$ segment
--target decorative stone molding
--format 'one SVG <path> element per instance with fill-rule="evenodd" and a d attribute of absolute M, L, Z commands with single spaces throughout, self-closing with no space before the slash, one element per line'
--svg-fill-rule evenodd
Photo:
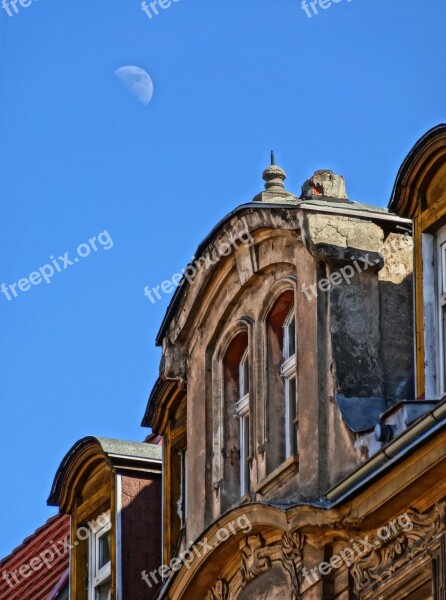
<path fill-rule="evenodd" d="M 282 543 L 283 564 L 290 574 L 295 589 L 296 599 L 300 598 L 300 575 L 303 565 L 303 551 L 305 540 L 304 535 L 297 532 L 290 534 L 283 534 Z"/>
<path fill-rule="evenodd" d="M 429 513 L 423 514 L 413 510 L 408 510 L 407 514 L 411 521 L 413 526 L 411 530 L 394 532 L 385 541 L 377 537 L 371 541 L 376 547 L 360 557 L 351 568 L 351 572 L 354 582 L 355 594 L 359 596 L 367 589 L 386 580 L 393 574 L 415 557 L 426 554 L 439 537 L 445 530 L 445 504 L 437 505 Z"/>
<path fill-rule="evenodd" d="M 228 600 L 229 596 L 229 587 L 225 580 L 218 580 L 216 584 L 209 590 L 203 600 Z"/>
<path fill-rule="evenodd" d="M 245 537 L 240 544 L 240 550 L 242 557 L 242 565 L 241 569 L 242 581 L 242 587 L 245 587 L 259 575 L 272 569 L 274 563 L 279 563 L 289 575 L 292 583 L 291 600 L 300 600 L 300 574 L 303 564 L 303 549 L 305 540 L 304 535 L 298 532 L 291 534 L 284 533 L 280 542 L 275 541 L 273 544 L 267 545 L 261 535 L 253 535 Z"/>
<path fill-rule="evenodd" d="M 242 576 L 245 586 L 260 574 L 270 570 L 272 565 L 271 558 L 272 548 L 265 546 L 265 543 L 261 535 L 252 535 L 243 539 L 240 544 L 240 550 L 242 557 Z"/>

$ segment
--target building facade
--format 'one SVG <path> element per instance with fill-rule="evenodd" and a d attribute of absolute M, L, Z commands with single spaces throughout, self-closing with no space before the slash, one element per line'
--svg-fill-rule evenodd
<path fill-rule="evenodd" d="M 256 599 L 446 598 L 444 581 L 445 411 L 441 392 L 419 399 L 420 374 L 414 367 L 412 214 L 399 207 L 401 173 L 397 182 L 390 212 L 348 200 L 343 179 L 329 171 L 318 171 L 304 184 L 299 198 L 284 189 L 284 171 L 273 164 L 264 171 L 265 191 L 227 215 L 200 245 L 168 309 L 156 342 L 163 348 L 160 373 L 142 422 L 164 438 L 163 530 L 163 585 L 158 598 L 169 599 L 241 600 Z M 441 178 L 431 187 L 446 200 L 446 189 Z"/>

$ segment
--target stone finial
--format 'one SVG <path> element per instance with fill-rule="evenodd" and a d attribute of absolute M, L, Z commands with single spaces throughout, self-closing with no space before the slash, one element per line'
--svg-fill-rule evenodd
<path fill-rule="evenodd" d="M 296 203 L 298 199 L 291 193 L 285 190 L 284 182 L 286 178 L 286 174 L 284 170 L 275 164 L 274 152 L 271 150 L 271 165 L 264 170 L 262 176 L 265 182 L 265 191 L 257 195 L 253 200 L 254 202 L 275 203 Z"/>
<path fill-rule="evenodd" d="M 286 178 L 286 174 L 283 169 L 278 166 L 274 164 L 270 164 L 272 165 L 268 167 L 263 171 L 262 177 L 266 183 L 265 184 L 265 190 L 271 190 L 275 189 L 279 190 L 284 189 L 284 183 L 283 183 Z"/>
<path fill-rule="evenodd" d="M 306 200 L 317 199 L 325 199 L 329 198 L 340 201 L 349 201 L 346 192 L 344 176 L 334 174 L 332 170 L 317 170 L 311 178 L 306 181 L 302 186 L 302 193 L 301 198 Z"/>

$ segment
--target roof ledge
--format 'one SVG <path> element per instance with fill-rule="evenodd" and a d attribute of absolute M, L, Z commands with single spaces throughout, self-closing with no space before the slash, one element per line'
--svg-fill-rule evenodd
<path fill-rule="evenodd" d="M 47 501 L 47 505 L 60 507 L 61 511 L 67 514 L 71 512 L 78 488 L 101 463 L 109 468 L 111 472 L 138 474 L 157 473 L 161 472 L 162 456 L 162 448 L 158 445 L 117 440 L 106 438 L 88 436 L 76 442 L 63 459 L 56 473 L 50 495 Z"/>

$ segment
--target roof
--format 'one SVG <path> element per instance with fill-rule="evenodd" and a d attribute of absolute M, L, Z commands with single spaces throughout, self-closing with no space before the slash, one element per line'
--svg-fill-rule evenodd
<path fill-rule="evenodd" d="M 67 580 L 66 576 L 69 565 L 69 549 L 65 547 L 63 542 L 68 540 L 70 533 L 70 519 L 67 515 L 58 514 L 47 521 L 43 526 L 38 529 L 7 557 L 0 561 L 0 600 L 46 600 L 50 597 L 56 600 L 58 596 L 56 590 L 61 591 Z M 44 551 L 48 563 L 43 563 L 39 556 Z M 29 564 L 34 558 L 33 569 Z M 54 552 L 54 543 L 59 552 Z M 19 574 L 21 568 L 23 575 Z"/>
<path fill-rule="evenodd" d="M 135 458 L 162 461 L 162 447 L 158 445 L 118 440 L 107 438 L 97 437 L 92 439 L 96 440 L 100 445 L 104 453 L 113 462 L 120 457 Z"/>
<path fill-rule="evenodd" d="M 94 455 L 96 460 L 105 460 L 110 467 L 117 472 L 124 473 L 143 474 L 161 472 L 163 446 L 152 444 L 135 442 L 99 437 L 88 436 L 76 442 L 63 459 L 56 473 L 48 501 L 48 505 L 61 506 L 61 498 L 64 488 L 69 489 L 70 469 L 75 463 L 79 466 L 89 460 Z"/>
<path fill-rule="evenodd" d="M 414 193 L 414 189 L 423 183 L 423 178 L 427 175 L 432 168 L 431 159 L 444 161 L 446 141 L 446 124 L 442 123 L 432 128 L 419 139 L 410 151 L 404 160 L 399 170 L 397 175 L 389 204 L 389 210 L 396 212 L 399 214 L 407 213 L 407 208 L 404 201 L 401 197 L 410 192 Z"/>
<path fill-rule="evenodd" d="M 299 208 L 308 208 L 316 206 L 322 209 L 330 207 L 336 208 L 339 212 L 348 211 L 360 211 L 380 214 L 391 215 L 386 207 L 379 207 L 372 205 L 355 201 L 341 201 L 333 198 L 326 198 L 324 199 L 319 199 L 303 200 L 298 204 Z"/>
<path fill-rule="evenodd" d="M 412 224 L 409 220 L 403 219 L 392 213 L 386 208 L 378 207 L 354 201 L 342 202 L 332 198 L 321 197 L 316 200 L 298 200 L 294 203 L 278 203 L 254 202 L 242 204 L 229 213 L 215 225 L 211 231 L 199 245 L 189 266 L 195 259 L 204 255 L 206 249 L 227 222 L 244 211 L 265 209 L 310 210 L 322 212 L 335 213 L 339 215 L 364 217 L 372 219 L 382 220 L 404 224 L 407 228 Z M 184 292 L 188 286 L 188 282 L 183 276 L 169 304 L 156 338 L 156 345 L 160 346 L 169 326 L 173 319 Z"/>

